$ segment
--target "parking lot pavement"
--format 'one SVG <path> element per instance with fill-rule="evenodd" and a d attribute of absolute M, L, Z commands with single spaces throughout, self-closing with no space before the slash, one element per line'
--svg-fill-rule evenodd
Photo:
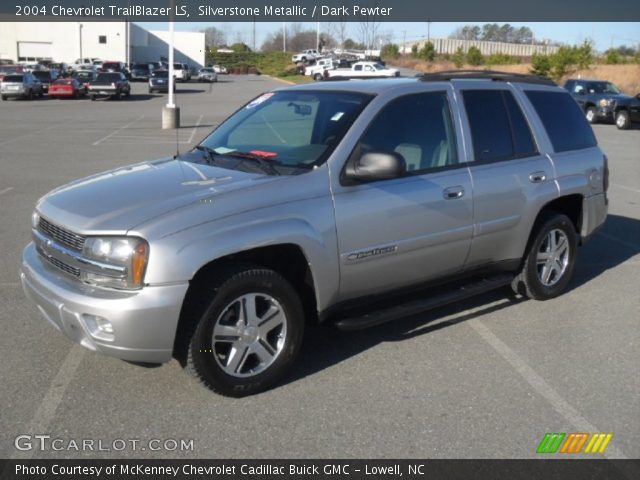
<path fill-rule="evenodd" d="M 67 440 L 92 439 L 111 447 L 115 439 L 194 439 L 194 451 L 173 451 L 170 456 L 200 458 L 304 457 L 531 458 L 545 432 L 613 432 L 608 457 L 640 457 L 640 323 L 640 163 L 640 131 L 619 131 L 611 125 L 595 125 L 595 132 L 611 163 L 610 215 L 604 229 L 581 250 L 570 292 L 548 302 L 522 301 L 504 289 L 419 316 L 361 332 L 341 333 L 326 325 L 310 330 L 293 375 L 281 386 L 258 396 L 233 400 L 214 395 L 191 380 L 175 361 L 158 368 L 143 368 L 85 351 L 52 329 L 22 293 L 16 272 L 21 251 L 29 239 L 29 216 L 37 199 L 48 190 L 76 178 L 121 165 L 171 154 L 192 145 L 245 101 L 280 84 L 269 78 L 224 76 L 216 85 L 178 84 L 177 102 L 181 108 L 182 126 L 177 132 L 159 130 L 165 95 L 147 95 L 145 84 L 134 84 L 134 97 L 129 101 L 46 100 L 1 102 L 0 107 L 0 313 L 1 324 L 0 457 L 164 457 L 167 452 L 133 451 L 129 443 L 124 451 L 74 451 L 16 452 L 13 439 L 20 434 L 47 434 Z"/>

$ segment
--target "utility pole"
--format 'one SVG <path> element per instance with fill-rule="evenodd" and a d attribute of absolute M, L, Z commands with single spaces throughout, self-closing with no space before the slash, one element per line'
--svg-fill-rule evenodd
<path fill-rule="evenodd" d="M 431 23 L 429 19 L 427 21 L 427 41 L 430 42 L 430 23 Z"/>
<path fill-rule="evenodd" d="M 405 55 L 406 53 L 406 30 L 404 30 L 403 33 L 403 40 L 402 55 Z"/>
<path fill-rule="evenodd" d="M 253 50 L 255 53 L 256 49 L 256 28 L 255 15 L 253 18 Z"/>
<path fill-rule="evenodd" d="M 317 22 L 317 28 L 316 43 L 316 47 L 320 52 L 320 22 Z"/>
<path fill-rule="evenodd" d="M 283 52 L 286 52 L 286 22 L 283 22 Z"/>

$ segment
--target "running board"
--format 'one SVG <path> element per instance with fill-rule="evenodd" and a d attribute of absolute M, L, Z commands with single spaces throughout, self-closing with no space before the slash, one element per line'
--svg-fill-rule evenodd
<path fill-rule="evenodd" d="M 341 319 L 335 322 L 337 328 L 344 331 L 360 330 L 398 319 L 414 315 L 452 303 L 460 301 L 510 284 L 515 276 L 506 274 L 487 278 L 452 289 L 436 295 L 385 308 L 380 310 L 355 317 Z"/>

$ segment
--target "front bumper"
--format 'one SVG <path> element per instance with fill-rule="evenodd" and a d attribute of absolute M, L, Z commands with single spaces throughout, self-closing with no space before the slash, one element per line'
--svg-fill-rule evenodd
<path fill-rule="evenodd" d="M 188 287 L 188 283 L 159 286 L 148 286 L 138 291 L 125 291 L 101 289 L 80 283 L 55 268 L 44 263 L 36 251 L 34 244 L 30 243 L 23 252 L 20 274 L 22 286 L 28 298 L 35 302 L 42 315 L 58 330 L 75 342 L 91 350 L 110 356 L 133 362 L 164 363 L 171 359 L 180 310 Z M 95 327 L 94 317 L 106 318 L 113 326 L 113 334 L 106 334 Z"/>

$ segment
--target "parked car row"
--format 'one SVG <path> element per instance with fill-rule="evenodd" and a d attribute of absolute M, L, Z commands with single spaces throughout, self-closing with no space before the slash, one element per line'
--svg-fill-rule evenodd
<path fill-rule="evenodd" d="M 568 79 L 563 87 L 570 92 L 572 96 L 582 108 L 589 123 L 594 124 L 601 121 L 614 122 L 618 129 L 625 130 L 630 128 L 633 123 L 640 123 L 640 93 L 634 97 L 622 93 L 612 82 L 590 79 Z"/>

